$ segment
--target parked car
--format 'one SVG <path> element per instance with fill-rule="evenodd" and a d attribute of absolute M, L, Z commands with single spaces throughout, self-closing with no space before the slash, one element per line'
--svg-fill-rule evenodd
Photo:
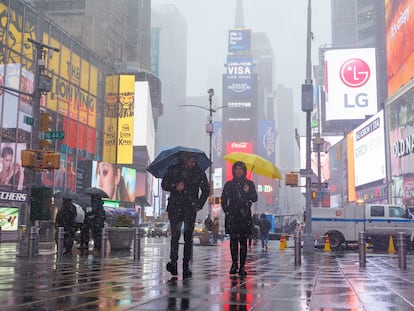
<path fill-rule="evenodd" d="M 143 223 L 139 225 L 140 231 L 141 236 L 144 237 L 150 237 L 152 234 L 153 227 L 152 223 Z"/>
<path fill-rule="evenodd" d="M 168 237 L 171 233 L 170 226 L 168 222 L 157 222 L 159 223 L 155 223 L 152 230 L 152 235 L 153 237 L 157 236 L 159 237 L 164 236 Z"/>

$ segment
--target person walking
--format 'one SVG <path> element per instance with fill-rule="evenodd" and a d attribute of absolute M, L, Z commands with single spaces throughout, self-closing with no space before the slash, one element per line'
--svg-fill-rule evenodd
<path fill-rule="evenodd" d="M 92 194 L 91 197 L 91 204 L 92 210 L 88 213 L 87 211 L 86 216 L 88 220 L 88 226 L 91 230 L 94 243 L 94 251 L 101 251 L 102 229 L 105 223 L 105 213 L 104 206 L 102 198 L 99 194 Z M 87 210 L 88 212 L 88 207 Z M 88 231 L 89 233 L 89 228 Z"/>
<path fill-rule="evenodd" d="M 64 228 L 64 247 L 63 254 L 71 254 L 75 236 L 75 232 L 76 226 L 75 219 L 77 214 L 76 211 L 76 207 L 72 203 L 72 199 L 63 198 L 61 207 L 58 211 L 56 215 L 55 224 L 57 230 L 60 226 Z M 56 233 L 56 238 L 58 235 Z"/>
<path fill-rule="evenodd" d="M 163 190 L 170 192 L 167 207 L 168 217 L 170 222 L 171 232 L 170 260 L 167 264 L 166 268 L 174 277 L 178 275 L 177 267 L 179 242 L 182 225 L 184 225 L 183 277 L 186 278 L 192 276 L 192 272 L 188 264 L 192 258 L 193 238 L 193 234 L 197 211 L 201 210 L 207 199 L 209 194 L 209 185 L 206 174 L 198 167 L 195 154 L 186 152 L 182 155 L 178 163 L 169 167 L 167 172 L 162 179 L 161 186 Z"/>
<path fill-rule="evenodd" d="M 259 226 L 260 228 L 260 234 L 262 249 L 266 251 L 268 250 L 269 232 L 271 225 L 270 221 L 269 221 L 264 213 L 263 212 L 260 216 Z"/>
<path fill-rule="evenodd" d="M 229 181 L 224 185 L 222 193 L 222 207 L 225 214 L 225 227 L 226 233 L 230 235 L 230 249 L 232 260 L 230 274 L 234 274 L 238 273 L 242 277 L 246 275 L 245 266 L 247 251 L 247 239 L 251 234 L 252 226 L 251 207 L 252 203 L 257 201 L 258 197 L 254 183 L 246 178 L 246 165 L 239 161 L 234 163 L 232 169 L 233 179 Z"/>

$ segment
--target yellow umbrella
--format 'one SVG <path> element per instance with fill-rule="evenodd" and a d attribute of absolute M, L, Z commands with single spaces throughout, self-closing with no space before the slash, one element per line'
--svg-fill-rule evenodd
<path fill-rule="evenodd" d="M 256 154 L 253 154 L 241 152 L 233 152 L 228 154 L 223 158 L 230 163 L 234 163 L 238 161 L 241 161 L 245 163 L 248 170 L 256 174 L 268 177 L 274 179 L 283 179 L 281 174 L 279 170 L 274 164 L 260 156 Z"/>

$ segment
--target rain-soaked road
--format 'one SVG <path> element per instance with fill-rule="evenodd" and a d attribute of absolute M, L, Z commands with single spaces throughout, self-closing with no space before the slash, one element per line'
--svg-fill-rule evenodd
<path fill-rule="evenodd" d="M 180 275 L 177 281 L 170 280 L 170 275 L 164 268 L 168 260 L 169 238 L 144 238 L 142 242 L 141 260 L 135 263 L 132 254 L 113 253 L 107 258 L 74 255 L 61 258 L 57 261 L 53 253 L 42 250 L 39 256 L 31 259 L 16 256 L 16 243 L 0 243 L 0 310 L 207 310 L 376 310 L 414 310 L 414 255 L 407 255 L 407 271 L 399 270 L 397 255 L 367 253 L 367 266 L 360 269 L 358 252 L 333 253 L 316 250 L 314 255 L 303 257 L 301 266 L 294 267 L 294 248 L 279 250 L 279 241 L 270 241 L 270 250 L 264 253 L 258 245 L 248 252 L 247 278 L 229 277 L 228 271 L 231 263 L 228 240 L 217 245 L 207 246 L 195 245 L 192 268 L 194 273 L 192 278 L 183 280 Z"/>

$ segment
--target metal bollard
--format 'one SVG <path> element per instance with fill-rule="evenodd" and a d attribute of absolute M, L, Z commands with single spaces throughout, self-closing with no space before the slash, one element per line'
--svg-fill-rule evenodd
<path fill-rule="evenodd" d="M 57 256 L 60 257 L 63 255 L 64 249 L 64 227 L 58 227 L 57 247 Z"/>
<path fill-rule="evenodd" d="M 397 243 L 398 249 L 399 267 L 401 270 L 405 270 L 407 269 L 406 260 L 406 248 L 405 237 L 404 232 L 398 232 Z"/>
<path fill-rule="evenodd" d="M 103 257 L 107 257 L 107 251 L 108 235 L 109 235 L 108 231 L 108 227 L 105 225 L 102 229 L 101 247 L 101 256 Z"/>
<path fill-rule="evenodd" d="M 0 225 L 0 243 L 2 238 L 2 236 L 1 238 L 2 232 L 2 227 Z"/>
<path fill-rule="evenodd" d="M 301 248 L 302 236 L 302 232 L 300 231 L 296 231 L 295 234 L 294 238 L 295 250 L 295 266 L 300 266 L 301 264 Z"/>
<path fill-rule="evenodd" d="M 364 232 L 359 232 L 359 239 L 358 243 L 359 249 L 359 266 L 361 267 L 365 267 L 366 265 L 366 233 Z"/>
<path fill-rule="evenodd" d="M 37 233 L 36 227 L 32 226 L 30 230 L 29 240 L 28 249 L 28 256 L 29 258 L 33 258 L 35 254 L 36 241 Z"/>
<path fill-rule="evenodd" d="M 134 245 L 134 260 L 137 261 L 140 259 L 140 251 L 141 247 L 140 234 L 140 228 L 138 227 L 135 228 Z"/>

